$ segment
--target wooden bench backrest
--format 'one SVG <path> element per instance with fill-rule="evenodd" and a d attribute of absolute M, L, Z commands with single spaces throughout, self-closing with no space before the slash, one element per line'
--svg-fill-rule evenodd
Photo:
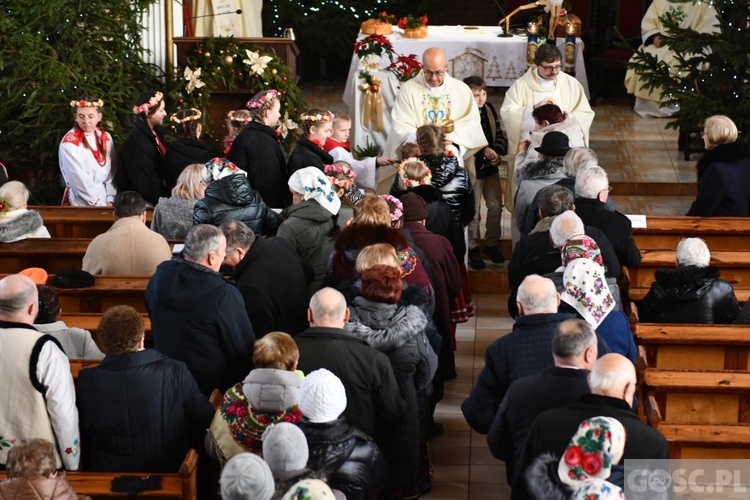
<path fill-rule="evenodd" d="M 750 325 L 663 324 L 638 323 L 633 326 L 636 342 L 645 352 L 645 366 L 651 368 L 693 370 L 750 370 Z"/>
<path fill-rule="evenodd" d="M 71 313 L 63 312 L 60 318 L 68 327 L 74 327 L 88 330 L 93 336 L 97 332 L 99 323 L 104 313 Z M 146 331 L 146 336 L 147 338 L 151 336 L 151 326 L 150 317 L 145 312 L 141 316 L 144 322 Z"/>
<path fill-rule="evenodd" d="M 750 251 L 712 251 L 710 265 L 720 269 L 722 279 L 729 282 L 734 286 L 740 288 L 750 288 Z M 649 287 L 654 281 L 654 270 L 662 268 L 673 269 L 676 264 L 675 250 L 641 249 L 642 259 L 640 266 L 633 268 L 628 268 L 630 287 Z"/>
<path fill-rule="evenodd" d="M 53 238 L 92 238 L 107 231 L 114 222 L 113 207 L 74 207 L 52 206 L 30 206 L 29 208 L 40 213 L 48 230 Z M 146 213 L 149 226 L 153 216 L 153 209 L 149 208 Z"/>
<path fill-rule="evenodd" d="M 686 216 L 647 216 L 647 228 L 635 228 L 632 234 L 639 249 L 675 249 L 681 239 L 687 237 L 699 237 L 705 240 L 711 252 L 725 250 L 750 250 L 750 218 L 720 217 L 705 218 Z"/>

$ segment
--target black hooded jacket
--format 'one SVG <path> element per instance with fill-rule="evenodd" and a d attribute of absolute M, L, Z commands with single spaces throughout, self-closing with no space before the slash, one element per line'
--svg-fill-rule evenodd
<path fill-rule="evenodd" d="M 654 274 L 656 280 L 647 294 L 638 306 L 640 321 L 656 323 L 707 323 L 726 324 L 731 323 L 739 316 L 740 308 L 731 284 L 719 278 L 720 274 L 719 269 L 712 267 L 682 266 L 675 269 L 658 269 Z"/>
<path fill-rule="evenodd" d="M 180 138 L 170 143 L 164 161 L 166 189 L 169 193 L 176 184 L 178 177 L 187 166 L 193 164 L 204 164 L 216 157 L 221 156 L 221 153 L 209 144 L 194 138 Z"/>
<path fill-rule="evenodd" d="M 275 235 L 281 220 L 277 213 L 268 208 L 257 191 L 253 190 L 247 178 L 241 174 L 234 174 L 211 183 L 206 189 L 204 198 L 196 202 L 194 210 L 194 224 L 211 224 L 217 226 L 228 220 L 240 220 L 249 226 L 255 234 Z"/>

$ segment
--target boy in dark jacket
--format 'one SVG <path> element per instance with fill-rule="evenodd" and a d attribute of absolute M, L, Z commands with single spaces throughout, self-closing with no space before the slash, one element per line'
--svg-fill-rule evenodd
<path fill-rule="evenodd" d="M 469 245 L 469 265 L 474 269 L 483 269 L 485 265 L 479 249 L 481 216 L 480 214 L 481 198 L 484 197 L 487 208 L 487 219 L 485 223 L 485 236 L 484 253 L 495 263 L 503 263 L 504 259 L 499 247 L 501 232 L 502 198 L 499 171 L 499 165 L 502 155 L 506 154 L 506 141 L 503 136 L 496 111 L 492 104 L 487 100 L 487 87 L 485 81 L 479 76 L 471 76 L 463 80 L 471 89 L 479 109 L 482 129 L 489 145 L 475 155 L 475 166 L 476 178 L 474 183 L 475 203 L 475 215 L 469 226 L 469 233 L 468 237 Z"/>

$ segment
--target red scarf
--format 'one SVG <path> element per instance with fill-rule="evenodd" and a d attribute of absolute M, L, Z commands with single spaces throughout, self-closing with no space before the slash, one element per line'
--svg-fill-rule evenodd
<path fill-rule="evenodd" d="M 322 149 L 324 149 L 325 143 L 316 139 L 310 138 L 309 137 L 310 142 L 311 142 L 316 145 Z"/>
<path fill-rule="evenodd" d="M 152 132 L 155 138 L 157 147 L 162 157 L 165 157 L 167 151 L 166 146 L 162 143 L 160 139 L 154 130 L 152 128 Z"/>
<path fill-rule="evenodd" d="M 345 149 L 350 152 L 351 150 L 350 141 L 342 142 L 337 140 L 332 137 L 328 137 L 323 147 L 326 152 L 330 152 L 333 149 L 337 147 L 341 147 Z"/>

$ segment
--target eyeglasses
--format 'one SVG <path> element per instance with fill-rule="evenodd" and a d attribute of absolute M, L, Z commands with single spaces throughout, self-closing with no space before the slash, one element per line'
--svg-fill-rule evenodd
<path fill-rule="evenodd" d="M 435 77 L 441 78 L 445 76 L 446 72 L 442 70 L 436 71 L 425 70 L 427 69 L 423 70 L 423 73 L 426 78 L 430 78 Z"/>
<path fill-rule="evenodd" d="M 613 188 L 611 187 L 613 186 L 609 186 L 606 188 L 601 190 L 600 193 L 603 192 L 611 192 Z"/>
<path fill-rule="evenodd" d="M 561 71 L 561 64 L 554 65 L 550 66 L 545 66 L 544 64 L 540 64 L 539 66 L 546 71 L 553 72 L 557 72 Z"/>

